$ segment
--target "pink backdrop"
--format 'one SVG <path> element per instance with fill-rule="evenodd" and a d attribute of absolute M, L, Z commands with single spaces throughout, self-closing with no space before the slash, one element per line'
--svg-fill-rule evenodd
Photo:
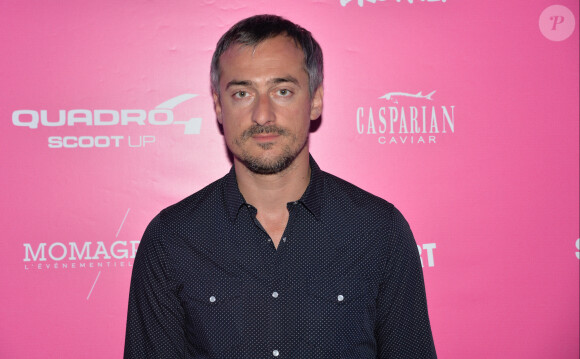
<path fill-rule="evenodd" d="M 258 13 L 277 13 L 310 29 L 325 50 L 325 108 L 320 127 L 311 135 L 311 151 L 322 168 L 394 203 L 407 216 L 416 237 L 424 267 L 434 337 L 440 358 L 579 358 L 579 69 L 578 1 L 423 0 L 209 1 L 69 1 L 1 1 L 0 6 L 0 177 L 1 181 L 0 302 L 0 358 L 121 358 L 133 253 L 148 222 L 157 212 L 225 174 L 230 166 L 213 111 L 208 78 L 210 57 L 220 35 L 239 19 Z"/>

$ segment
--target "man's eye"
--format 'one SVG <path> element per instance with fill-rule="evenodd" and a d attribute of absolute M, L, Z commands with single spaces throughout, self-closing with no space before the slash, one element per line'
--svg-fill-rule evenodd
<path fill-rule="evenodd" d="M 289 96 L 291 95 L 291 91 L 287 89 L 282 89 L 277 91 L 280 96 L 285 96 L 283 97 Z"/>
<path fill-rule="evenodd" d="M 249 94 L 245 91 L 237 91 L 234 95 L 234 97 L 239 98 L 243 98 L 247 96 Z"/>

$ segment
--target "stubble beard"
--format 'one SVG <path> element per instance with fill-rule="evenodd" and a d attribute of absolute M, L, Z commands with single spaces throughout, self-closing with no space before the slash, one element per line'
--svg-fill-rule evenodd
<path fill-rule="evenodd" d="M 306 144 L 307 140 L 303 143 L 292 149 L 291 144 L 297 144 L 297 136 L 291 133 L 285 129 L 274 125 L 270 126 L 253 126 L 247 130 L 238 138 L 234 141 L 236 146 L 242 150 L 239 155 L 234 154 L 251 172 L 263 175 L 270 175 L 280 173 L 290 166 Z M 284 146 L 280 155 L 275 158 L 268 159 L 264 157 L 251 155 L 248 150 L 244 149 L 243 144 L 249 140 L 252 136 L 260 134 L 268 134 L 271 133 L 290 138 L 290 143 Z M 272 143 L 259 143 L 258 146 L 267 151 L 271 149 L 275 145 Z"/>

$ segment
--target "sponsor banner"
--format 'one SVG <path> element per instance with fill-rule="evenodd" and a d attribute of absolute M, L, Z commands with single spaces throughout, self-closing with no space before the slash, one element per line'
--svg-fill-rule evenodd
<path fill-rule="evenodd" d="M 324 108 L 322 120 L 313 122 L 309 149 L 321 168 L 389 201 L 402 210 L 417 239 L 417 249 L 423 269 L 436 348 L 440 358 L 579 358 L 579 283 L 578 90 L 578 1 L 546 2 L 427 0 L 352 0 L 274 1 L 215 2 L 177 1 L 171 6 L 159 1 L 64 1 L 56 5 L 51 2 L 4 2 L 0 16 L 3 38 L 0 95 L 0 216 L 4 231 L 1 252 L 0 358 L 122 358 L 130 277 L 141 236 L 150 220 L 164 208 L 197 191 L 226 174 L 232 165 L 214 113 L 209 81 L 209 67 L 215 43 L 227 28 L 248 15 L 276 12 L 310 30 L 322 46 L 325 59 Z M 465 322 L 478 324 L 465 332 Z"/>

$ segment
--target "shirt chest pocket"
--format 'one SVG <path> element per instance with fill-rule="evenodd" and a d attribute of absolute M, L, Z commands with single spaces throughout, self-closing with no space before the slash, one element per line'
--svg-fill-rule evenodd
<path fill-rule="evenodd" d="M 305 319 L 306 323 L 306 341 L 330 353 L 341 355 L 360 346 L 374 346 L 374 340 L 373 331 L 374 325 L 372 317 L 373 303 L 370 299 L 366 282 L 362 278 L 350 277 L 330 277 L 317 279 L 309 281 L 307 302 L 304 308 L 308 308 Z"/>
<path fill-rule="evenodd" d="M 190 345 L 198 352 L 207 353 L 213 357 L 219 357 L 219 355 L 236 348 L 240 344 L 241 338 L 240 332 L 242 283 L 238 278 L 209 278 L 199 280 L 184 287 L 183 305 L 187 319 L 186 328 Z"/>

